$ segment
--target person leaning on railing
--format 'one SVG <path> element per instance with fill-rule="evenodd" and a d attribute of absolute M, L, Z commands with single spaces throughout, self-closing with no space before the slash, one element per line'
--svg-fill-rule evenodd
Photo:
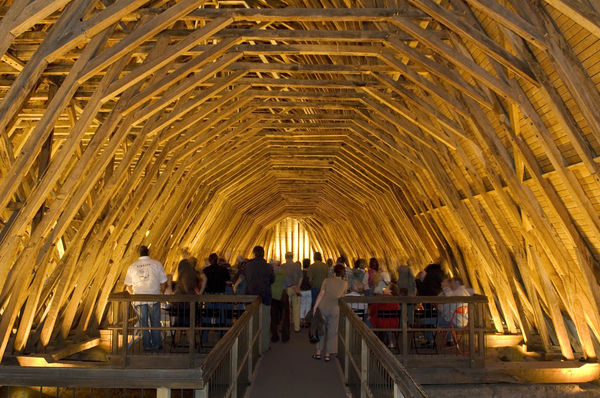
<path fill-rule="evenodd" d="M 444 278 L 444 273 L 440 264 L 432 263 L 427 266 L 424 271 L 420 273 L 416 281 L 417 293 L 418 296 L 438 296 L 442 291 L 441 284 Z M 422 324 L 426 327 L 434 328 L 437 324 L 437 311 L 434 304 L 430 303 L 423 303 L 423 315 Z M 429 331 L 425 333 L 426 342 L 422 346 L 426 348 L 432 348 L 434 345 L 434 333 Z"/>
<path fill-rule="evenodd" d="M 219 264 L 219 256 L 215 253 L 211 253 L 208 258 L 209 265 L 202 270 L 206 281 L 204 285 L 204 289 L 200 291 L 200 294 L 217 295 L 225 294 L 227 283 L 230 278 L 229 272 L 225 266 Z M 217 327 L 224 327 L 226 323 L 225 316 L 225 311 L 226 307 L 224 303 L 220 302 L 210 302 L 206 304 L 206 311 L 202 318 L 202 324 Z M 202 330 L 202 343 L 205 344 L 208 340 L 208 330 Z M 218 332 L 221 338 L 224 334 L 224 330 Z"/>
<path fill-rule="evenodd" d="M 177 273 L 178 275 L 174 293 L 176 295 L 183 295 L 196 294 L 198 293 L 197 289 L 198 279 L 192 263 L 188 259 L 184 259 L 179 262 L 177 269 Z M 170 306 L 170 313 L 172 317 L 172 326 L 177 327 L 188 327 L 190 323 L 190 302 L 172 302 Z"/>
<path fill-rule="evenodd" d="M 347 291 L 347 282 L 343 280 L 345 269 L 344 264 L 336 264 L 334 268 L 334 277 L 327 278 L 321 285 L 321 289 L 313 307 L 313 313 L 319 310 L 325 321 L 325 334 L 319 337 L 315 353 L 313 359 L 321 359 L 321 352 L 325 353 L 323 358 L 327 363 L 331 358 L 331 354 L 336 354 L 338 346 L 339 300 Z"/>
<path fill-rule="evenodd" d="M 452 303 L 448 304 L 440 304 L 438 310 L 438 326 L 446 328 L 463 328 L 467 326 L 468 322 L 468 312 L 466 309 L 468 304 L 464 303 Z M 441 295 L 448 297 L 463 296 L 470 296 L 470 293 L 463 284 L 461 277 L 453 277 L 442 282 L 442 291 Z M 446 345 L 452 345 L 452 337 L 451 333 L 446 333 Z"/>

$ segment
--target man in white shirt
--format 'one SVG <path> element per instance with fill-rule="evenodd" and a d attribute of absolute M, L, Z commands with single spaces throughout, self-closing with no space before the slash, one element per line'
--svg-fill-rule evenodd
<path fill-rule="evenodd" d="M 164 269 L 161 263 L 149 257 L 149 249 L 145 246 L 141 246 L 139 250 L 140 256 L 138 260 L 129 266 L 124 282 L 125 286 L 125 290 L 131 294 L 161 294 L 165 291 L 167 284 L 167 277 Z M 150 327 L 160 327 L 160 302 L 135 302 L 133 304 L 141 327 L 144 328 L 148 327 L 148 318 L 150 321 Z M 143 330 L 142 335 L 143 346 L 145 351 L 159 350 L 162 346 L 161 341 L 161 330 Z"/>

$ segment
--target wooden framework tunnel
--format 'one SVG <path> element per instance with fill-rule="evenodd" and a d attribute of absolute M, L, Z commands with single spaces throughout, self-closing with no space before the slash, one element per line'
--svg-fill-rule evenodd
<path fill-rule="evenodd" d="M 564 357 L 595 358 L 600 336 L 598 261 L 600 254 L 600 89 L 600 7 L 595 1 L 543 0 L 5 0 L 0 2 L 0 207 L 0 355 L 40 348 L 75 333 L 90 333 L 101 324 L 109 293 L 122 285 L 123 273 L 141 243 L 151 244 L 151 253 L 171 270 L 185 250 L 201 258 L 213 251 L 245 256 L 257 242 L 273 247 L 278 226 L 291 221 L 311 244 L 303 253 L 318 249 L 333 257 L 342 251 L 351 257 L 376 255 L 390 265 L 410 262 L 417 268 L 439 257 L 446 259 L 450 271 L 463 276 L 479 292 L 493 298 L 489 309 L 498 332 L 522 333 L 528 344 L 550 352 L 558 345 Z"/>

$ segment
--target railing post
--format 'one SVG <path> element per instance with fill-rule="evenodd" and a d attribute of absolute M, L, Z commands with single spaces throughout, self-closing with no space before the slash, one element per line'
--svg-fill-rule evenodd
<path fill-rule="evenodd" d="M 393 398 L 403 398 L 405 397 L 397 383 L 394 383 L 394 385 Z"/>
<path fill-rule="evenodd" d="M 471 303 L 467 306 L 468 312 L 468 329 L 469 337 L 469 359 L 470 367 L 475 367 L 475 328 L 478 323 L 476 318 L 474 306 L 479 305 L 476 303 Z"/>
<path fill-rule="evenodd" d="M 156 389 L 156 397 L 159 398 L 171 398 L 171 390 L 170 388 L 160 387 Z"/>
<path fill-rule="evenodd" d="M 122 346 L 123 350 L 122 357 L 122 366 L 125 367 L 127 363 L 128 336 L 128 326 L 129 308 L 130 304 L 129 300 L 124 302 L 123 315 L 122 338 Z"/>
<path fill-rule="evenodd" d="M 114 355 L 118 353 L 118 331 L 117 327 L 118 323 L 118 316 L 120 308 L 120 301 L 115 301 L 111 303 L 112 316 L 111 325 L 113 325 L 112 332 L 112 348 L 111 353 Z"/>
<path fill-rule="evenodd" d="M 344 315 L 345 321 L 345 326 L 344 337 L 345 341 L 344 346 L 345 351 L 344 360 L 344 378 L 345 384 L 349 384 L 349 359 L 351 354 L 350 345 L 351 324 L 349 319 L 347 315 Z"/>
<path fill-rule="evenodd" d="M 208 398 L 208 386 L 206 383 L 203 388 L 194 390 L 194 398 Z"/>
<path fill-rule="evenodd" d="M 248 323 L 248 357 L 247 362 L 248 376 L 248 380 L 250 381 L 252 377 L 253 371 L 253 326 L 254 316 L 251 316 Z"/>
<path fill-rule="evenodd" d="M 367 398 L 368 380 L 368 362 L 369 356 L 368 347 L 365 339 L 361 337 L 361 378 L 360 376 L 361 382 L 361 398 Z"/>
<path fill-rule="evenodd" d="M 258 336 L 259 350 L 259 354 L 261 357 L 266 350 L 266 347 L 263 347 L 263 340 L 265 340 L 262 335 L 262 334 L 266 332 L 262 330 L 263 320 L 263 309 L 262 300 L 261 303 L 257 312 L 259 317 L 258 320 Z"/>
<path fill-rule="evenodd" d="M 189 351 L 189 357 L 190 367 L 195 367 L 194 361 L 195 353 L 195 328 L 196 302 L 191 300 L 189 307 L 190 314 L 189 318 L 190 322 L 188 333 Z"/>
<path fill-rule="evenodd" d="M 237 397 L 237 391 L 238 381 L 237 377 L 238 365 L 238 351 L 239 337 L 237 337 L 234 342 L 231 348 L 230 357 L 230 370 L 231 383 L 232 391 L 230 395 L 232 397 Z"/>
<path fill-rule="evenodd" d="M 401 302 L 402 330 L 402 360 L 405 366 L 407 362 L 408 350 L 408 307 L 406 302 Z"/>
<path fill-rule="evenodd" d="M 479 328 L 478 333 L 478 339 L 479 361 L 480 362 L 479 366 L 484 366 L 485 360 L 485 354 L 486 350 L 485 343 L 485 324 L 486 326 L 485 318 L 484 303 L 478 303 L 477 308 L 477 320 L 478 322 L 477 327 Z"/>

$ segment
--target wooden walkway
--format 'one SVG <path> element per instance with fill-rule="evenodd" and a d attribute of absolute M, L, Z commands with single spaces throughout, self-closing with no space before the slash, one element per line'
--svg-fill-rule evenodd
<path fill-rule="evenodd" d="M 272 344 L 270 349 L 261 360 L 257 369 L 254 381 L 250 388 L 250 398 L 269 398 L 273 397 L 300 398 L 346 398 L 347 396 L 338 362 L 334 357 L 328 362 L 314 360 L 311 356 L 314 352 L 314 346 L 308 342 L 308 333 L 305 329 L 298 333 L 292 332 L 290 341 L 283 343 L 279 342 Z"/>

